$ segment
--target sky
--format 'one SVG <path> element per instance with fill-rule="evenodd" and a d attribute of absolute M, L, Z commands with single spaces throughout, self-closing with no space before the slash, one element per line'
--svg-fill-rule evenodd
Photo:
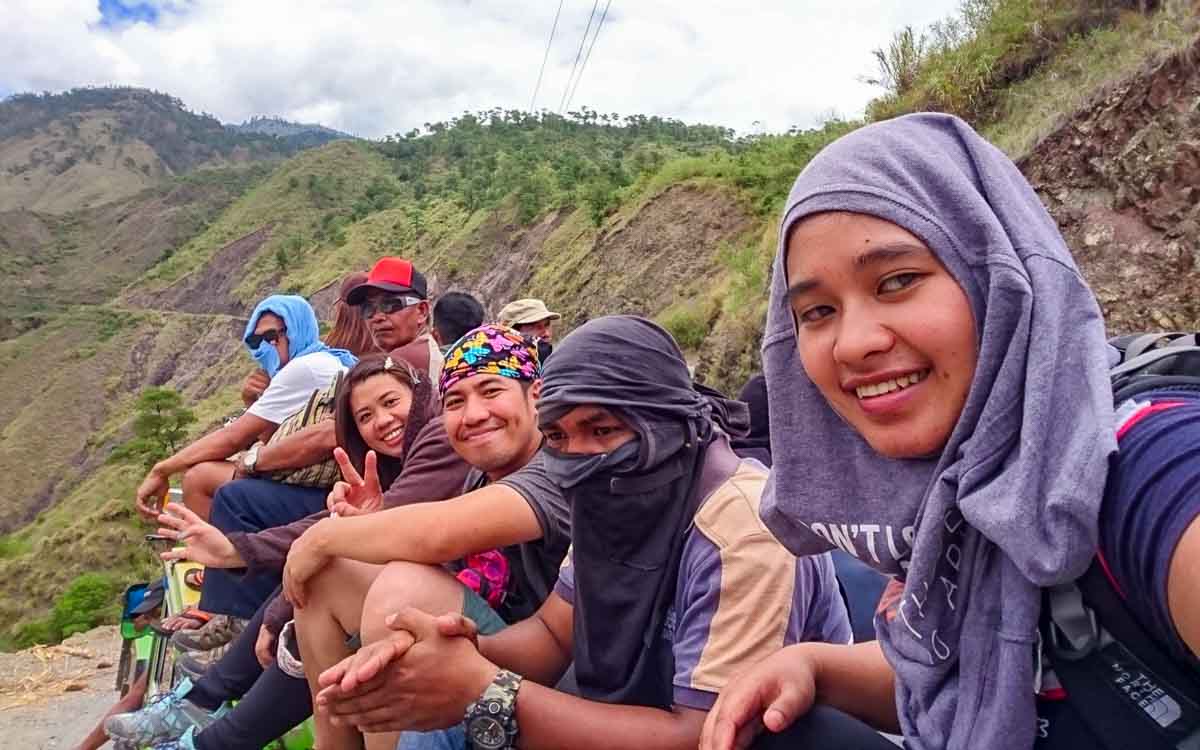
<path fill-rule="evenodd" d="M 61 91 L 75 86 L 118 84 L 152 88 L 180 98 L 189 108 L 235 124 L 257 114 L 319 123 L 373 139 L 481 109 L 529 109 L 560 1 L 551 0 L 0 0 L 0 96 L 23 91 Z M 575 62 L 583 62 L 569 110 L 587 106 L 602 112 L 655 115 L 731 127 L 743 134 L 817 125 L 831 115 L 854 117 L 881 90 L 860 80 L 875 72 L 871 50 L 883 46 L 906 24 L 919 29 L 953 13 L 961 0 L 754 0 L 747 2 L 690 0 L 563 0 L 535 108 L 560 111 Z M 591 18 L 591 33 L 580 47 Z"/>

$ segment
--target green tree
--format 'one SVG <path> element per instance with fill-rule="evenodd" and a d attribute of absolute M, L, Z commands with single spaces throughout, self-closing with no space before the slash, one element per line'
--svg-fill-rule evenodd
<path fill-rule="evenodd" d="M 76 633 L 85 632 L 103 623 L 116 621 L 120 614 L 120 584 L 111 576 L 99 573 L 86 573 L 74 579 L 65 590 L 55 600 L 52 612 L 45 618 L 25 623 L 16 631 L 13 641 L 17 647 L 56 643 Z"/>
<path fill-rule="evenodd" d="M 605 219 L 617 206 L 619 202 L 616 185 L 603 177 L 598 177 L 585 184 L 581 192 L 581 200 L 588 208 L 588 213 L 594 225 L 598 227 L 602 225 Z"/>
<path fill-rule="evenodd" d="M 138 459 L 148 468 L 177 451 L 182 445 L 187 433 L 187 426 L 196 421 L 195 413 L 183 405 L 181 395 L 175 390 L 164 387 L 152 387 L 143 390 L 137 401 L 134 428 L 135 437 L 113 452 L 113 457 L 117 459 Z"/>

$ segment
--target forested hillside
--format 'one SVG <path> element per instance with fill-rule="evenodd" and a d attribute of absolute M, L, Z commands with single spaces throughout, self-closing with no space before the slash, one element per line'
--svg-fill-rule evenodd
<path fill-rule="evenodd" d="M 376 142 L 340 140 L 289 156 L 241 163 L 256 147 L 221 140 L 248 135 L 204 130 L 193 144 L 166 149 L 188 165 L 180 176 L 167 160 L 155 184 L 105 194 L 55 214 L 56 183 L 3 195 L 38 196 L 42 208 L 0 212 L 6 290 L 18 300 L 0 318 L 0 471 L 9 477 L 0 498 L 0 637 L 21 642 L 54 635 L 42 617 L 61 592 L 87 570 L 113 585 L 152 568 L 130 501 L 142 467 L 112 454 L 130 435 L 133 403 L 141 389 L 160 384 L 179 390 L 198 414 L 195 432 L 209 429 L 237 406 L 236 383 L 251 365 L 237 340 L 241 319 L 259 297 L 279 289 L 308 295 L 324 311 L 341 276 L 389 253 L 408 256 L 429 275 L 434 291 L 471 290 L 494 312 L 513 296 L 537 295 L 565 315 L 565 328 L 606 312 L 635 312 L 656 318 L 673 331 L 703 382 L 733 390 L 755 369 L 779 207 L 797 173 L 823 145 L 861 123 L 836 120 L 786 133 L 740 137 L 727 129 L 647 116 L 623 116 L 584 109 L 563 116 L 494 109 L 470 113 Z M 1142 3 L 1071 0 L 966 0 L 962 12 L 931 30 L 902 30 L 876 52 L 882 95 L 868 110 L 873 119 L 929 108 L 949 109 L 971 120 L 1022 164 L 1064 228 L 1113 321 L 1123 329 L 1165 325 L 1196 326 L 1199 313 L 1182 298 L 1195 295 L 1197 203 L 1185 190 L 1200 141 L 1194 7 L 1179 0 L 1140 10 Z M 64 163 L 53 142 L 75 117 L 68 108 L 29 120 L 9 137 L 39 141 L 39 174 Z M 137 129 L 113 114 L 106 149 Z M 1181 301 L 1165 312 L 1155 305 L 1169 285 Z M 1130 251 L 1150 258 L 1145 274 L 1125 262 Z"/>

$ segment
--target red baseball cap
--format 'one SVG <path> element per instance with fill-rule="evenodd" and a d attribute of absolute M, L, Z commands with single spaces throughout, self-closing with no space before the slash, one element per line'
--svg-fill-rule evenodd
<path fill-rule="evenodd" d="M 345 297 L 348 304 L 355 305 L 362 303 L 369 291 L 373 289 L 402 294 L 413 294 L 423 299 L 428 299 L 427 281 L 424 276 L 414 268 L 410 261 L 399 257 L 385 257 L 377 261 L 368 274 L 366 281 L 352 288 Z"/>

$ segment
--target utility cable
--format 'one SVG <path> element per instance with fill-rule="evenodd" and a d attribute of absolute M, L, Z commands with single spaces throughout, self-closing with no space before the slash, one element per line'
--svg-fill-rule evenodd
<path fill-rule="evenodd" d="M 574 63 L 561 99 L 558 111 L 560 115 L 563 113 L 568 95 L 582 56 L 584 47 L 594 19 L 599 0 L 594 0 L 593 7 L 586 27 L 580 43 Z"/>
<path fill-rule="evenodd" d="M 566 108 L 569 109 L 574 96 L 591 55 L 593 49 L 600 32 L 604 24 L 612 0 L 607 0 L 606 5 L 601 16 L 595 33 L 585 55 L 574 83 L 566 102 Z"/>
<path fill-rule="evenodd" d="M 533 114 L 536 100 L 540 87 L 549 55 L 563 5 L 564 0 L 560 0 L 556 13 L 550 34 L 540 71 L 539 72 L 531 100 L 529 111 Z"/>

